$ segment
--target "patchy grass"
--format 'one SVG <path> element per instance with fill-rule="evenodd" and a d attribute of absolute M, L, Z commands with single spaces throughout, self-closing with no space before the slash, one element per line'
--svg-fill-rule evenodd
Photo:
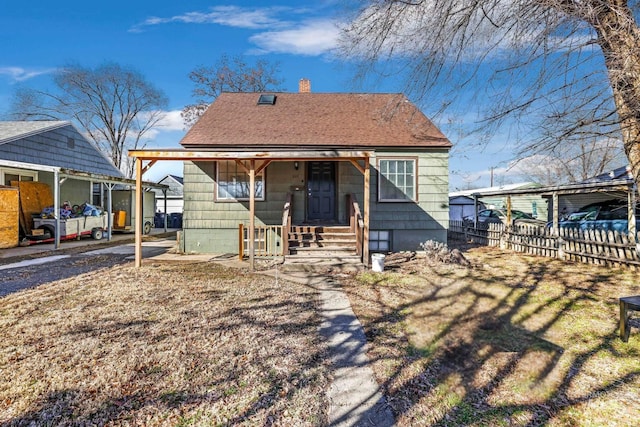
<path fill-rule="evenodd" d="M 353 308 L 363 325 L 371 346 L 369 353 L 378 382 L 382 384 L 399 426 L 437 425 L 458 426 L 601 426 L 636 426 L 640 417 L 640 331 L 634 329 L 628 344 L 618 338 L 618 296 L 640 294 L 640 276 L 636 271 L 568 263 L 546 258 L 526 256 L 487 248 L 477 248 L 464 253 L 473 266 L 468 268 L 449 264 L 432 264 L 400 254 L 387 257 L 384 273 L 365 272 L 343 282 Z"/>
<path fill-rule="evenodd" d="M 180 425 L 325 425 L 328 405 L 325 395 L 329 379 L 325 345 L 318 332 L 317 294 L 307 287 L 265 276 L 247 274 L 210 263 L 163 263 L 135 269 L 130 265 L 101 270 L 0 298 L 0 425 Z"/>

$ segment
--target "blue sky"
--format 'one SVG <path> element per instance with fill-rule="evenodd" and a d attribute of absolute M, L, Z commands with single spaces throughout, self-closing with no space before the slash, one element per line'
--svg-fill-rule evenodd
<path fill-rule="evenodd" d="M 91 67 L 110 61 L 133 67 L 169 97 L 169 109 L 164 125 L 146 145 L 151 148 L 177 147 L 184 132 L 178 111 L 194 100 L 190 95 L 194 85 L 188 78 L 189 72 L 199 66 L 214 65 L 223 53 L 229 56 L 244 55 L 279 63 L 284 90 L 291 92 L 297 91 L 299 78 L 310 78 L 313 92 L 403 92 L 403 81 L 391 78 L 364 87 L 353 85 L 353 75 L 348 64 L 337 60 L 332 53 L 336 45 L 338 33 L 336 24 L 345 18 L 340 1 L 332 0 L 310 2 L 302 7 L 299 1 L 222 2 L 200 1 L 126 1 L 92 2 L 72 0 L 53 3 L 41 0 L 27 2 L 4 1 L 0 18 L 0 115 L 8 112 L 13 92 L 20 84 L 41 89 L 50 85 L 51 73 L 64 64 L 72 62 Z M 450 189 L 460 189 L 469 184 L 482 187 L 489 185 L 490 169 L 494 168 L 495 181 L 514 182 L 520 178 L 508 174 L 505 170 L 513 156 L 508 147 L 508 136 L 498 134 L 480 151 L 473 142 L 460 137 L 460 131 L 472 117 L 459 116 L 452 119 L 443 117 L 436 122 L 455 145 L 450 162 Z M 159 162 L 145 175 L 145 179 L 158 180 L 168 173 L 182 175 L 180 164 Z M 420 104 L 421 109 L 429 116 L 438 108 Z M 456 126 L 447 125 L 452 120 Z"/>

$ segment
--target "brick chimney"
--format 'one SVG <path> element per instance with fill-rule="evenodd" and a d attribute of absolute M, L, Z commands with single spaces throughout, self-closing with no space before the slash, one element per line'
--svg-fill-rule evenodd
<path fill-rule="evenodd" d="M 299 82 L 299 93 L 310 93 L 311 91 L 311 84 L 310 80 L 306 78 L 302 78 Z"/>

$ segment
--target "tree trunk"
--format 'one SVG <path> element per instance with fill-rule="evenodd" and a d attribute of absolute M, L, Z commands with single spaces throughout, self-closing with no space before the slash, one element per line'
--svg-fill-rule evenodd
<path fill-rule="evenodd" d="M 632 12 L 624 1 L 611 1 L 614 5 L 610 7 L 600 5 L 591 22 L 598 35 L 598 41 L 603 53 L 613 93 L 613 97 L 620 120 L 624 149 L 636 183 L 640 180 L 640 32 Z"/>

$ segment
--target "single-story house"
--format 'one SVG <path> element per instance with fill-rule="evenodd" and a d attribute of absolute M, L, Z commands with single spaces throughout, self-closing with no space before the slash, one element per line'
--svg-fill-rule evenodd
<path fill-rule="evenodd" d="M 72 205 L 87 203 L 105 207 L 111 214 L 111 209 L 107 201 L 111 194 L 111 189 L 116 185 L 125 185 L 131 188 L 137 182 L 126 178 L 120 170 L 114 166 L 110 159 L 91 142 L 69 121 L 0 121 L 0 185 L 11 186 L 12 182 L 30 181 L 44 183 L 49 187 L 54 203 L 54 212 L 58 212 L 61 205 L 67 201 Z M 145 183 L 145 188 L 158 187 L 153 183 Z M 56 232 L 56 248 L 59 243 L 59 236 Z"/>
<path fill-rule="evenodd" d="M 90 142 L 69 121 L 1 121 L 0 126 L 0 179 L 2 184 L 9 186 L 11 181 L 37 181 L 49 184 L 53 189 L 55 185 L 54 168 L 61 168 L 98 176 L 124 179 L 122 172 L 114 166 L 112 162 Z M 91 180 L 81 180 L 76 178 L 70 180 L 60 187 L 60 199 L 80 203 L 87 202 L 98 204 L 99 192 L 95 192 Z"/>
<path fill-rule="evenodd" d="M 183 177 L 170 174 L 162 178 L 158 183 L 169 187 L 165 190 L 161 189 L 155 189 L 152 191 L 156 192 L 156 212 L 167 213 L 165 214 L 178 213 L 183 213 L 183 190 L 184 186 Z"/>
<path fill-rule="evenodd" d="M 427 240 L 446 241 L 448 222 L 448 160 L 451 143 L 431 121 L 402 94 L 310 93 L 307 80 L 302 79 L 300 93 L 222 93 L 180 142 L 184 150 L 138 150 L 129 154 L 136 158 L 138 177 L 158 160 L 184 160 L 184 205 L 183 230 L 180 240 L 183 252 L 226 253 L 243 253 L 243 241 L 238 232 L 246 228 L 256 240 L 248 239 L 249 256 L 252 262 L 260 227 L 284 226 L 284 232 L 274 244 L 288 255 L 309 248 L 327 249 L 337 247 L 339 242 L 350 239 L 364 262 L 368 262 L 369 250 L 382 252 L 419 249 L 419 244 Z M 330 244 L 328 240 L 343 231 L 351 232 L 354 237 L 344 236 Z M 141 161 L 151 162 L 143 168 Z"/>

